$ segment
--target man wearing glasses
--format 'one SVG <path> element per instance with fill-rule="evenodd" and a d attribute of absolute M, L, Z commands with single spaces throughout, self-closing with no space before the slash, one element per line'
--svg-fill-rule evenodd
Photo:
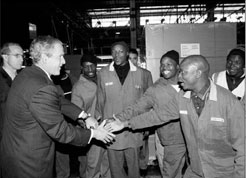
<path fill-rule="evenodd" d="M 17 74 L 17 71 L 22 68 L 21 67 L 23 62 L 23 50 L 19 44 L 15 43 L 5 43 L 1 49 L 1 60 L 0 65 L 1 63 L 0 72 L 0 141 L 1 143 L 2 134 L 3 120 L 5 108 L 5 104 L 7 99 L 7 96 L 13 80 Z"/>

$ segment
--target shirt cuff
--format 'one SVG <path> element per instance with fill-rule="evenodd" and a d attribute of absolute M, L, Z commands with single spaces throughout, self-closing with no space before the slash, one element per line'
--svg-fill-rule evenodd
<path fill-rule="evenodd" d="M 94 130 L 93 129 L 89 129 L 91 130 L 90 140 L 89 138 L 88 144 L 90 144 L 91 141 L 94 135 Z"/>
<path fill-rule="evenodd" d="M 90 115 L 84 111 L 83 111 L 79 114 L 78 118 L 80 118 L 84 119 L 88 117 Z"/>

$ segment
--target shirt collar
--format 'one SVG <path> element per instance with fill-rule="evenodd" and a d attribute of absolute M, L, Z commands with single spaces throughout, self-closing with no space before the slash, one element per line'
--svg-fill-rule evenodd
<path fill-rule="evenodd" d="M 197 96 L 201 99 L 204 100 L 210 90 L 210 82 L 207 82 L 203 88 L 197 93 L 192 91 L 191 93 L 191 97 L 196 95 Z"/>
<path fill-rule="evenodd" d="M 86 78 L 83 74 L 80 74 L 80 80 L 84 82 L 91 82 L 96 84 L 96 77 L 93 79 Z"/>
<path fill-rule="evenodd" d="M 17 71 L 15 70 L 10 70 L 9 68 L 5 68 L 3 65 L 2 68 L 8 75 L 11 79 L 13 81 L 17 74 Z"/>
<path fill-rule="evenodd" d="M 128 61 L 130 66 L 130 71 L 136 71 L 137 69 L 137 68 L 130 60 Z M 114 62 L 110 63 L 109 67 L 109 71 L 114 71 L 115 70 L 114 67 Z"/>
<path fill-rule="evenodd" d="M 12 80 L 10 76 L 9 75 L 1 65 L 0 69 L 0 73 L 6 78 L 8 78 Z"/>
<path fill-rule="evenodd" d="M 37 65 L 34 65 L 38 67 L 45 72 L 45 73 L 52 82 L 52 80 L 50 76 L 47 71 L 44 70 L 41 66 Z"/>

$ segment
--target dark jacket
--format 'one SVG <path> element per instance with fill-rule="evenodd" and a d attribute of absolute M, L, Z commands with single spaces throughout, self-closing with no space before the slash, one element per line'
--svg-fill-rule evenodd
<path fill-rule="evenodd" d="M 26 68 L 17 76 L 12 84 L 6 104 L 6 116 L 4 121 L 3 136 L 1 144 L 1 155 L 0 155 L 3 174 L 3 178 L 7 177 L 10 178 L 49 178 L 53 177 L 54 155 L 54 140 L 59 142 L 82 146 L 87 144 L 91 135 L 90 130 L 75 127 L 65 121 L 63 117 L 62 113 L 73 119 L 77 118 L 81 110 L 63 97 L 59 96 L 57 89 L 44 71 L 36 66 Z"/>
<path fill-rule="evenodd" d="M 12 83 L 12 80 L 5 70 L 1 67 L 0 68 L 0 141 L 1 143 L 2 133 L 3 124 L 3 120 L 5 113 L 5 107 L 8 94 L 10 88 Z"/>

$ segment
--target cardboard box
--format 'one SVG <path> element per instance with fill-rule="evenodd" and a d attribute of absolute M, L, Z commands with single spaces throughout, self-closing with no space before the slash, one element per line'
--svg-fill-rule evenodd
<path fill-rule="evenodd" d="M 146 39 L 146 55 L 147 69 L 151 71 L 154 81 L 159 78 L 159 73 L 160 59 L 163 54 L 170 50 L 174 50 L 178 51 L 180 55 L 182 60 L 185 55 L 198 53 L 206 57 L 210 64 L 210 75 L 215 72 L 217 72 L 225 69 L 226 57 L 228 53 L 232 48 L 236 47 L 237 42 L 236 37 L 237 33 L 236 28 L 236 23 L 220 22 L 210 22 L 212 23 L 194 24 L 169 24 L 147 25 L 145 29 Z"/>

